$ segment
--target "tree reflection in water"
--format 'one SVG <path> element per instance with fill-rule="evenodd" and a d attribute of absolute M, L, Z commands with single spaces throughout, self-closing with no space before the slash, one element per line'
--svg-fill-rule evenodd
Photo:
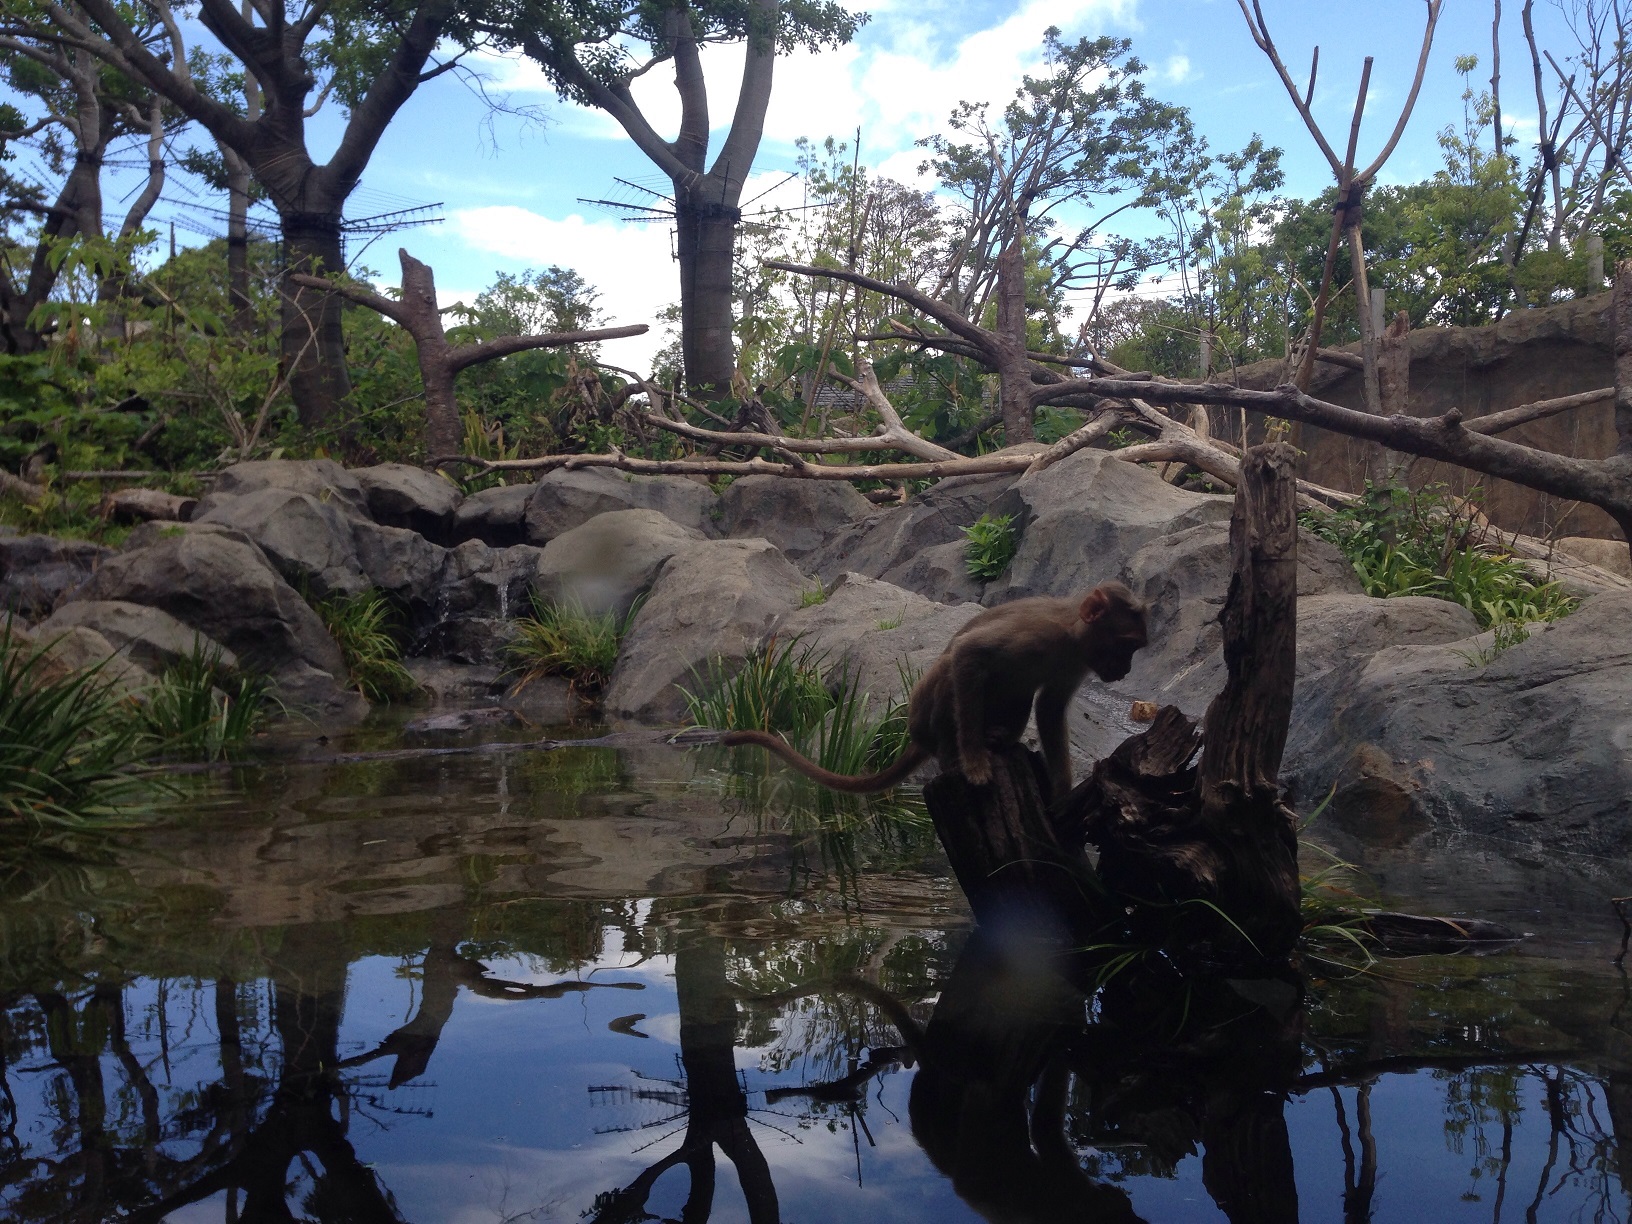
<path fill-rule="evenodd" d="M 1304 1179 L 1302 1197 L 1349 1223 L 1379 1218 L 1379 1186 L 1408 1194 L 1412 1176 L 1372 1117 L 1378 1091 L 1393 1076 L 1435 1077 L 1446 1146 L 1471 1177 L 1463 1200 L 1493 1220 L 1537 1217 L 1557 1202 L 1593 1219 L 1620 1213 L 1632 1129 L 1632 1075 L 1599 1056 L 1562 1057 L 1558 1034 L 1604 1048 L 1579 1006 L 1556 1002 L 1550 1042 L 1533 1018 L 1500 1017 L 1510 1037 L 1472 1030 L 1457 1044 L 1449 1009 L 1437 1038 L 1422 1042 L 1403 1016 L 1416 999 L 1408 982 L 1368 987 L 1346 1028 L 1331 1008 L 1306 1018 L 1292 982 L 1206 983 L 1121 975 L 1089 1000 L 1058 963 L 984 933 L 972 936 L 948 974 L 918 954 L 909 998 L 896 998 L 876 983 L 893 934 L 847 948 L 817 937 L 749 944 L 683 906 L 662 923 L 623 931 L 626 953 L 672 956 L 680 1051 L 675 1081 L 642 1089 L 669 1114 L 674 1130 L 650 1143 L 652 1162 L 581 1205 L 594 1224 L 655 1220 L 657 1187 L 684 1198 L 677 1219 L 694 1224 L 720 1213 L 722 1154 L 754 1224 L 811 1216 L 809 1199 L 788 1207 L 776 1184 L 783 1124 L 837 1123 L 863 1155 L 874 1079 L 890 1069 L 912 1069 L 906 1113 L 914 1140 L 969 1207 L 988 1219 L 1104 1222 L 1156 1217 L 1141 1191 L 1199 1153 L 1200 1185 L 1229 1220 L 1271 1224 L 1300 1218 L 1287 1104 L 1297 1100 L 1306 1127 L 1316 1102 L 1330 1101 L 1332 1184 Z M 462 996 L 540 1004 L 588 991 L 640 987 L 618 975 L 541 983 L 495 977 L 481 960 L 516 951 L 502 939 L 471 942 L 471 913 L 452 909 L 430 918 L 417 959 L 418 996 L 394 1029 L 360 1047 L 342 1036 L 351 946 L 330 927 L 288 928 L 272 943 L 259 980 L 117 982 L 97 979 L 0 998 L 0 1213 L 20 1221 L 154 1221 L 216 1200 L 226 1221 L 399 1221 L 410 1215 L 375 1163 L 372 1127 L 425 1122 L 399 1091 L 431 1070 Z M 571 929 L 550 965 L 557 971 L 601 959 L 598 909 L 553 920 Z M 762 1050 L 760 1086 L 750 1087 L 738 1067 L 742 1049 Z M 802 1056 L 821 1066 L 812 1082 L 796 1082 L 788 1063 Z M 612 1032 L 640 1035 L 634 1016 L 620 1016 Z"/>

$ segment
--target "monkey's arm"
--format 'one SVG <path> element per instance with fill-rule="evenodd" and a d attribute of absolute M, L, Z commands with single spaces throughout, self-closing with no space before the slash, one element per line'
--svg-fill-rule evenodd
<path fill-rule="evenodd" d="M 993 651 L 978 640 L 954 643 L 951 661 L 956 743 L 961 770 L 970 783 L 983 786 L 991 781 L 991 763 L 986 738 L 985 690 Z"/>
<path fill-rule="evenodd" d="M 1067 715 L 1070 699 L 1077 685 L 1074 681 L 1068 687 L 1063 684 L 1046 685 L 1039 691 L 1035 705 L 1036 724 L 1050 779 L 1052 792 L 1049 802 L 1057 802 L 1071 790 L 1072 780 Z"/>

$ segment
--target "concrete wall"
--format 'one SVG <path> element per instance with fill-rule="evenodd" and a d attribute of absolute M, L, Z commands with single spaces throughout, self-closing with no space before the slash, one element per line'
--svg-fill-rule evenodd
<path fill-rule="evenodd" d="M 1409 410 L 1415 416 L 1433 416 L 1456 406 L 1469 419 L 1522 404 L 1614 385 L 1609 314 L 1611 294 L 1514 313 L 1495 325 L 1479 328 L 1427 328 L 1412 332 Z M 1438 462 L 1410 459 L 1405 477 L 1413 487 L 1442 482 L 1460 493 L 1481 485 L 1486 514 L 1501 528 L 1533 535 L 1620 537 L 1612 520 L 1601 511 Z M 1326 486 L 1358 492 L 1369 474 L 1374 480 L 1391 470 L 1396 457 L 1377 446 L 1308 426 L 1294 425 L 1291 440 L 1306 453 L 1299 475 Z M 1613 453 L 1616 443 L 1612 401 L 1606 401 L 1502 433 L 1505 439 L 1579 457 L 1601 458 Z M 1364 409 L 1361 373 L 1321 362 L 1310 390 L 1316 396 L 1351 408 Z M 1278 360 L 1241 368 L 1240 385 L 1269 389 L 1283 378 L 1282 364 Z M 1234 422 L 1223 422 L 1227 437 L 1240 433 Z"/>

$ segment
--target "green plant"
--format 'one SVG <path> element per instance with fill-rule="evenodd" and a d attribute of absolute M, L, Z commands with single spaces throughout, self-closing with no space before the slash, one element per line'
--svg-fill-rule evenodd
<path fill-rule="evenodd" d="M 16 640 L 8 620 L 0 631 L 0 818 L 5 836 L 40 842 L 108 826 L 141 801 L 151 784 L 137 773 L 142 751 L 138 726 L 129 713 L 128 698 L 120 695 L 98 669 L 61 673 L 42 648 Z"/>
<path fill-rule="evenodd" d="M 230 755 L 242 748 L 267 721 L 275 701 L 270 694 L 270 681 L 263 675 L 235 671 L 222 663 L 219 648 L 206 648 L 197 640 L 191 655 L 172 664 L 146 695 L 145 703 L 137 708 L 136 717 L 144 736 L 157 743 L 158 751 L 193 758 L 214 759 Z"/>
<path fill-rule="evenodd" d="M 401 662 L 401 648 L 391 630 L 394 612 L 384 592 L 368 589 L 349 596 L 337 595 L 316 603 L 315 607 L 345 658 L 350 683 L 362 696 L 375 701 L 390 701 L 408 696 L 415 691 L 416 683 Z"/>
<path fill-rule="evenodd" d="M 1369 485 L 1358 501 L 1337 510 L 1306 514 L 1302 521 L 1314 534 L 1336 545 L 1349 559 L 1368 594 L 1381 597 L 1416 595 L 1445 599 L 1468 608 L 1482 629 L 1502 624 L 1554 620 L 1573 611 L 1577 602 L 1553 582 L 1538 581 L 1525 564 L 1488 540 L 1489 528 L 1476 508 L 1477 490 L 1466 499 L 1452 498 L 1441 485 L 1419 491 Z"/>
<path fill-rule="evenodd" d="M 805 736 L 831 708 L 832 701 L 819 673 L 822 654 L 795 637 L 780 641 L 772 638 L 750 652 L 734 672 L 724 660 L 713 659 L 704 671 L 691 670 L 695 688 L 686 690 L 689 717 L 694 724 L 722 730 L 775 730 L 793 739 Z"/>
<path fill-rule="evenodd" d="M 971 576 L 983 582 L 997 578 L 1005 570 L 1015 554 L 1017 545 L 1016 536 L 1011 526 L 1013 515 L 992 516 L 989 512 L 982 515 L 976 522 L 960 530 L 966 538 L 965 553 L 966 568 Z"/>
<path fill-rule="evenodd" d="M 906 613 L 904 605 L 895 617 L 880 619 L 877 623 L 878 630 L 889 631 L 898 628 L 904 623 Z"/>
<path fill-rule="evenodd" d="M 517 621 L 517 635 L 508 648 L 513 671 L 519 673 L 518 688 L 542 676 L 558 674 L 568 677 L 574 690 L 586 694 L 598 693 L 604 686 L 616 663 L 621 642 L 638 611 L 639 600 L 621 617 L 616 611 L 590 612 L 574 599 L 551 604 L 533 594 L 533 616 Z"/>
<path fill-rule="evenodd" d="M 1529 630 L 1523 621 L 1503 620 L 1494 623 L 1491 627 L 1491 637 L 1489 643 L 1467 650 L 1457 650 L 1453 652 L 1471 667 L 1484 667 L 1506 650 L 1529 639 Z"/>
<path fill-rule="evenodd" d="M 827 602 L 828 595 L 824 587 L 819 584 L 812 588 L 801 591 L 800 598 L 800 608 L 806 608 Z"/>

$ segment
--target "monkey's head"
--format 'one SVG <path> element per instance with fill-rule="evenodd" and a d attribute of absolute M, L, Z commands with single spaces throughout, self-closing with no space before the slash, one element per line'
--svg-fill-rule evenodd
<path fill-rule="evenodd" d="M 1087 627 L 1085 638 L 1089 667 L 1103 680 L 1113 682 L 1124 678 L 1129 672 L 1134 654 L 1147 645 L 1146 609 L 1123 584 L 1111 582 L 1098 586 L 1085 597 L 1079 609 L 1080 617 Z"/>

